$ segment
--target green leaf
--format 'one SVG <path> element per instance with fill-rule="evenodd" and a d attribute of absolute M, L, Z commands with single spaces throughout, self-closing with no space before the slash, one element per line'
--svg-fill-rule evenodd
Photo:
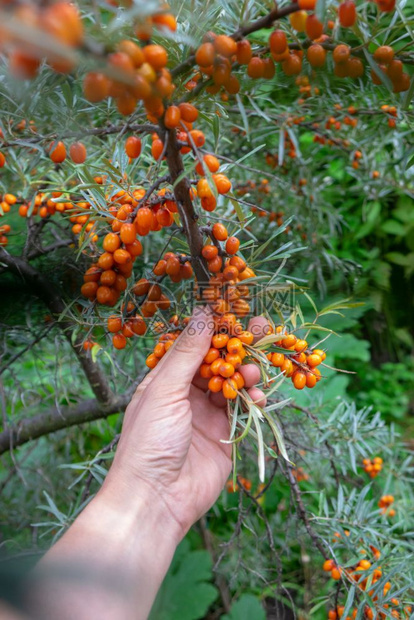
<path fill-rule="evenodd" d="M 221 620 L 265 620 L 266 616 L 263 607 L 258 599 L 254 596 L 250 594 L 243 594 L 238 601 L 235 602 L 232 606 L 229 613 L 221 616 Z"/>
<path fill-rule="evenodd" d="M 215 586 L 211 583 L 212 577 L 212 562 L 210 554 L 204 550 L 191 551 L 188 540 L 184 539 L 177 549 L 174 559 L 161 587 L 149 616 L 150 620 L 197 620 L 205 617 L 210 606 L 217 597 L 218 592 Z"/>
<path fill-rule="evenodd" d="M 384 222 L 381 227 L 382 231 L 392 235 L 403 236 L 405 235 L 407 231 L 406 227 L 402 224 L 393 219 L 389 219 Z"/>

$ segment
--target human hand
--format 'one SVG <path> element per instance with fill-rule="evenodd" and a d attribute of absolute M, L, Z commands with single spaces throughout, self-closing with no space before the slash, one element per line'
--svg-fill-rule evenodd
<path fill-rule="evenodd" d="M 208 309 L 197 308 L 188 326 L 156 367 L 147 376 L 139 386 L 126 411 L 121 437 L 113 464 L 103 487 L 110 488 L 120 502 L 138 493 L 145 493 L 153 502 L 162 503 L 175 526 L 178 542 L 196 520 L 202 516 L 216 501 L 231 471 L 231 445 L 220 442 L 229 438 L 229 421 L 226 409 L 227 403 L 221 394 L 207 394 L 207 381 L 199 376 L 197 371 L 210 346 L 213 329 L 212 315 Z M 247 364 L 238 369 L 243 375 L 250 397 L 261 405 L 265 403 L 264 394 L 253 386 L 260 381 L 260 369 L 255 364 Z M 249 322 L 249 330 L 253 332 L 256 340 L 265 335 L 268 325 L 264 317 L 257 317 Z"/>

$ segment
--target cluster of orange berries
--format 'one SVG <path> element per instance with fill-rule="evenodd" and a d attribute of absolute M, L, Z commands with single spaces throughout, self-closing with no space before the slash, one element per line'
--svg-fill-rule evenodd
<path fill-rule="evenodd" d="M 374 591 L 373 586 L 384 576 L 381 567 L 372 569 L 372 563 L 365 559 L 360 560 L 357 564 L 351 567 L 342 568 L 332 559 L 327 559 L 323 565 L 323 570 L 330 573 L 331 577 L 335 580 L 339 580 L 343 574 L 350 580 L 355 583 L 360 590 L 365 591 L 369 588 L 368 593 L 374 603 L 378 603 L 378 595 L 374 595 Z M 390 603 L 382 603 L 381 609 L 377 609 L 375 613 L 369 606 L 365 607 L 363 617 L 368 620 L 384 619 L 388 616 L 386 610 L 391 609 L 390 616 L 397 618 L 409 618 L 412 610 L 411 605 L 398 610 L 397 607 L 401 607 L 399 600 L 395 597 L 390 599 Z M 328 620 L 336 620 L 343 617 L 345 606 L 339 605 L 334 609 L 328 611 Z M 391 581 L 386 581 L 383 587 L 383 595 L 387 596 L 392 586 Z M 358 617 L 358 610 L 354 609 L 350 615 L 345 617 L 345 620 L 352 620 Z M 371 546 L 376 562 L 380 557 L 380 551 Z M 361 553 L 367 553 L 362 548 Z"/>
<path fill-rule="evenodd" d="M 127 279 L 132 275 L 134 262 L 142 253 L 142 245 L 139 237 L 148 235 L 150 231 L 158 231 L 171 225 L 174 220 L 172 214 L 178 211 L 172 194 L 164 188 L 158 191 L 154 197 L 152 204 L 142 201 L 145 196 L 145 189 L 138 188 L 129 192 L 121 190 L 112 195 L 107 193 L 107 198 L 109 202 L 107 222 L 111 227 L 111 232 L 107 233 L 103 240 L 103 252 L 98 259 L 86 272 L 81 290 L 82 295 L 91 300 L 96 300 L 102 305 L 114 306 L 118 300 L 120 295 L 127 287 Z M 186 277 L 191 277 L 192 273 L 191 265 L 186 261 L 184 267 Z M 179 272 L 180 264 L 178 258 L 171 262 L 177 262 Z M 154 274 L 159 275 L 166 273 L 157 273 L 154 267 Z M 76 215 L 78 223 L 74 226 L 80 226 L 79 219 Z M 167 305 L 167 298 L 162 304 Z M 159 266 L 164 263 L 159 260 Z M 147 316 L 152 316 L 156 310 Z M 170 278 L 173 271 L 171 266 Z M 160 298 L 154 301 L 160 302 Z"/>
<path fill-rule="evenodd" d="M 6 246 L 8 243 L 8 239 L 7 235 L 10 233 L 11 229 L 10 225 L 6 224 L 2 225 L 0 225 L 0 246 Z"/>
<path fill-rule="evenodd" d="M 137 314 L 137 309 L 133 302 L 128 302 L 125 308 L 121 307 L 121 315 L 112 315 L 107 318 L 107 328 L 109 333 L 113 334 L 112 339 L 112 343 L 115 349 L 121 349 L 125 348 L 128 339 L 137 336 L 143 336 L 147 330 L 147 326 L 143 317 Z"/>
<path fill-rule="evenodd" d="M 6 212 L 7 214 L 10 210 L 10 207 L 16 203 L 17 199 L 15 195 L 7 193 L 2 196 L 0 203 L 0 217 L 3 217 Z M 8 239 L 7 235 L 11 232 L 11 228 L 9 224 L 0 225 L 0 246 L 6 246 L 8 243 Z"/>
<path fill-rule="evenodd" d="M 159 338 L 157 343 L 154 347 L 153 352 L 147 356 L 146 361 L 147 367 L 151 369 L 155 368 L 158 363 L 173 344 L 180 334 L 182 330 L 175 330 L 169 332 L 163 333 Z M 184 321 L 183 325 L 184 327 L 185 323 Z"/>
<path fill-rule="evenodd" d="M 277 339 L 274 344 L 280 348 L 284 349 L 290 353 L 275 352 L 267 354 L 267 358 L 271 364 L 285 374 L 285 376 L 290 377 L 295 388 L 300 390 L 306 387 L 313 388 L 322 377 L 320 371 L 317 367 L 326 359 L 326 352 L 320 349 L 309 350 L 308 344 L 306 340 L 299 339 L 293 334 L 283 333 L 283 326 L 277 326 L 276 331 Z"/>
<path fill-rule="evenodd" d="M 377 456 L 372 459 L 364 458 L 362 462 L 364 471 L 369 474 L 370 478 L 374 478 L 381 472 L 383 465 L 383 459 Z"/>
<path fill-rule="evenodd" d="M 141 46 L 129 39 L 124 39 L 118 43 L 115 51 L 108 55 L 106 72 L 90 72 L 85 77 L 83 85 L 84 94 L 87 100 L 93 103 L 97 103 L 109 97 L 114 98 L 119 112 L 124 115 L 133 114 L 138 102 L 142 100 L 149 119 L 155 121 L 163 116 L 165 109 L 163 100 L 170 98 L 175 89 L 170 71 L 166 68 L 168 60 L 167 50 L 161 45 L 149 43 L 147 45 Z M 165 21 L 162 26 L 170 30 L 175 30 L 176 26 L 174 17 L 174 23 Z M 136 33 L 139 39 L 142 34 L 142 29 Z M 157 20 L 160 16 L 152 16 L 152 20 Z"/>
<path fill-rule="evenodd" d="M 390 507 L 394 502 L 394 496 L 392 495 L 385 495 L 380 498 L 380 499 L 378 503 L 379 508 L 381 509 L 381 514 L 385 514 L 389 517 L 394 517 L 396 513 L 396 509 Z"/>
<path fill-rule="evenodd" d="M 377 48 L 373 56 L 379 67 L 388 77 L 391 81 L 393 85 L 393 92 L 398 93 L 408 90 L 410 86 L 410 78 L 409 74 L 404 72 L 403 62 L 401 60 L 394 58 L 394 51 L 392 47 L 385 45 Z M 380 76 L 372 68 L 371 72 L 371 76 L 374 83 L 378 85 L 382 83 Z"/>
<path fill-rule="evenodd" d="M 221 392 L 226 399 L 232 400 L 236 398 L 239 390 L 243 389 L 245 382 L 243 376 L 238 370 L 248 353 L 245 347 L 253 344 L 253 333 L 244 330 L 241 322 L 237 320 L 234 314 L 227 313 L 220 316 L 216 322 L 216 332 L 212 337 L 211 346 L 204 358 L 199 371 L 202 378 L 209 380 L 208 389 L 214 393 Z"/>
<path fill-rule="evenodd" d="M 72 54 L 58 51 L 47 42 L 49 37 L 61 46 L 65 46 L 68 51 L 78 48 L 82 45 L 84 37 L 82 20 L 78 10 L 74 4 L 64 1 L 59 1 L 45 6 L 39 6 L 34 3 L 24 3 L 12 6 L 8 3 L 9 18 L 14 22 L 14 27 L 7 22 L 1 28 L 2 39 L 1 43 L 2 51 L 7 53 L 10 71 L 18 78 L 30 79 L 35 77 L 43 59 L 47 62 L 52 69 L 60 73 L 67 73 L 73 70 L 75 62 Z M 21 35 L 17 25 L 34 30 L 38 34 L 36 43 L 27 40 L 25 36 L 25 29 Z"/>

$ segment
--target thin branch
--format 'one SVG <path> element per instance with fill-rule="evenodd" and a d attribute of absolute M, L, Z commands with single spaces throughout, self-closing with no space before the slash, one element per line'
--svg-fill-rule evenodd
<path fill-rule="evenodd" d="M 193 268 L 199 285 L 208 282 L 210 277 L 204 260 L 201 255 L 203 244 L 203 237 L 197 224 L 198 216 L 195 211 L 190 194 L 191 185 L 185 174 L 183 162 L 177 141 L 176 135 L 174 131 L 169 131 L 166 135 L 167 144 L 166 155 L 171 181 L 173 185 L 175 198 L 180 216 L 187 239 L 192 259 Z"/>
<path fill-rule="evenodd" d="M 132 391 L 129 391 L 122 395 L 113 397 L 110 403 L 106 403 L 100 402 L 96 399 L 90 399 L 73 406 L 53 408 L 46 412 L 21 421 L 9 427 L 0 434 L 0 454 L 9 450 L 11 446 L 16 447 L 35 439 L 62 429 L 107 417 L 112 414 L 123 412 L 130 400 Z"/>

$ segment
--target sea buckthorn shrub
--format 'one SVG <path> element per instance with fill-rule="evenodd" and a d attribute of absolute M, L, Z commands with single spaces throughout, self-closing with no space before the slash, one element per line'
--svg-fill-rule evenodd
<path fill-rule="evenodd" d="M 343 400 L 345 386 L 363 379 L 363 337 L 346 333 L 369 285 L 376 291 L 371 306 L 386 315 L 381 292 L 402 276 L 411 278 L 412 221 L 406 201 L 412 199 L 412 121 L 413 67 L 409 6 L 390 0 L 326 3 L 308 0 L 271 6 L 213 3 L 214 11 L 202 2 L 145 7 L 133 2 L 71 3 L 60 0 L 41 3 L 7 2 L 1 7 L 0 226 L 0 266 L 5 292 L 1 321 L 5 411 L 0 443 L 3 460 L 0 488 L 5 495 L 3 521 L 21 549 L 50 542 L 73 519 L 105 473 L 105 458 L 115 449 L 121 416 L 139 378 L 155 367 L 183 332 L 195 305 L 209 306 L 212 318 L 211 345 L 198 371 L 210 391 L 226 401 L 235 468 L 215 510 L 197 528 L 213 559 L 220 593 L 210 612 L 219 618 L 246 588 L 277 618 L 292 608 L 302 618 L 406 618 L 411 614 L 410 572 L 401 566 L 410 549 L 412 491 L 407 483 L 412 471 L 410 452 L 372 409 L 359 409 Z M 261 370 L 256 387 L 246 389 L 243 371 L 248 362 Z M 37 513 L 31 534 L 21 515 Z M 260 335 L 249 319 L 264 316 Z M 411 341 L 402 328 L 397 335 L 407 349 Z M 405 252 L 397 251 L 394 240 L 404 238 Z M 45 509 L 54 515 L 46 527 Z M 380 338 L 370 335 L 373 349 Z"/>

